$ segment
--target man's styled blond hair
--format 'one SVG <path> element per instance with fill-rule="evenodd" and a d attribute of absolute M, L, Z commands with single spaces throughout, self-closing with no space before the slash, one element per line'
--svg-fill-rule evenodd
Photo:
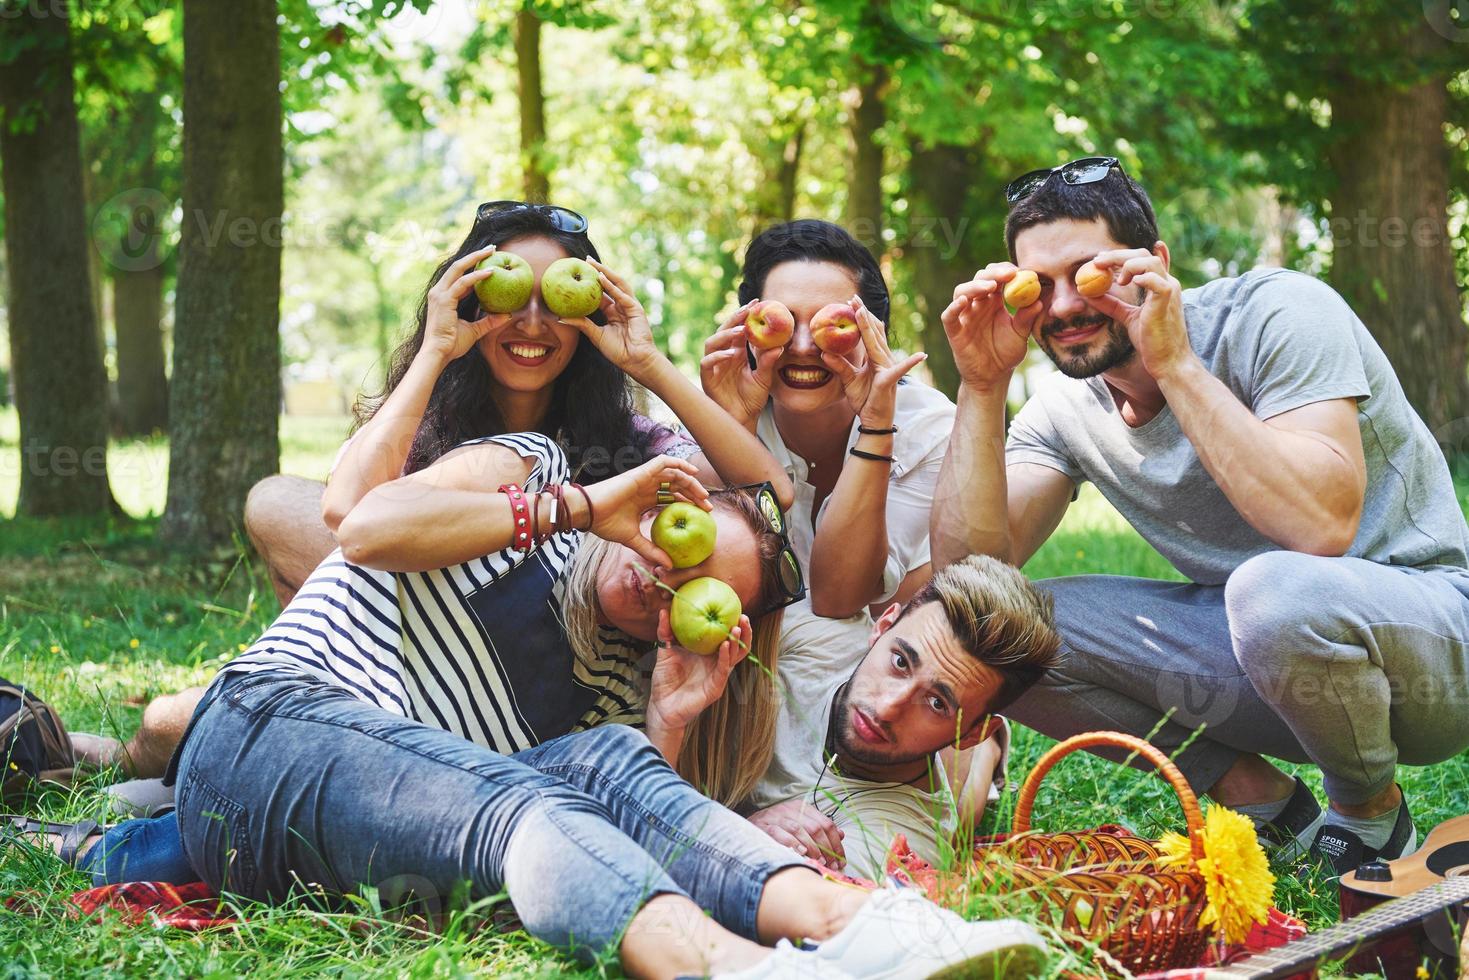
<path fill-rule="evenodd" d="M 999 675 L 1002 684 L 986 709 L 993 714 L 1009 706 L 1060 661 L 1060 637 L 1054 626 L 1053 596 L 1037 588 L 1021 571 L 1006 563 L 987 556 L 971 555 L 941 570 L 908 601 L 898 619 L 926 603 L 939 603 L 960 646 Z"/>

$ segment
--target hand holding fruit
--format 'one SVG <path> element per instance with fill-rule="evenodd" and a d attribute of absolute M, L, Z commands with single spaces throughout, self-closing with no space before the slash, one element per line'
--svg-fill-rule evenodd
<path fill-rule="evenodd" d="M 896 408 L 896 387 L 899 380 L 928 356 L 924 352 L 916 353 L 897 361 L 887 343 L 884 324 L 867 309 L 860 298 L 854 296 L 849 304 L 838 304 L 847 316 L 842 316 L 830 306 L 823 308 L 812 320 L 813 339 L 822 349 L 821 359 L 842 384 L 849 403 L 864 426 L 878 428 L 891 427 Z M 841 352 L 842 347 L 852 352 L 860 342 L 866 354 L 856 364 Z M 835 344 L 837 351 L 823 344 L 817 333 L 818 325 L 827 328 L 823 335 L 827 344 Z M 854 329 L 848 329 L 845 324 L 849 317 Z M 821 319 L 830 310 L 830 320 Z"/>
<path fill-rule="evenodd" d="M 638 467 L 585 488 L 595 519 L 589 530 L 603 539 L 622 544 L 656 567 L 671 568 L 673 562 L 666 553 L 642 534 L 641 524 L 644 513 L 658 503 L 661 489 L 681 500 L 705 510 L 711 509 L 708 490 L 699 483 L 695 465 L 687 461 L 660 455 Z M 585 507 L 580 493 L 570 492 L 564 497 L 572 508 Z M 580 523 L 585 524 L 586 516 L 578 515 Z"/>
<path fill-rule="evenodd" d="M 1088 304 L 1125 327 L 1145 369 L 1155 378 L 1162 378 L 1195 357 L 1188 336 L 1181 298 L 1182 286 L 1168 271 L 1166 246 L 1158 252 L 1142 249 L 1119 249 L 1100 253 L 1091 264 L 1109 276 L 1115 273 L 1117 286 L 1135 285 L 1142 288 L 1142 304 L 1134 305 L 1107 291 L 1087 299 Z"/>
<path fill-rule="evenodd" d="M 701 382 L 704 392 L 740 424 L 752 429 L 769 399 L 776 365 L 783 352 L 783 346 L 755 350 L 755 368 L 749 367 L 747 342 L 750 338 L 746 317 L 761 302 L 757 300 L 746 304 L 734 312 L 706 342 L 705 353 L 700 365 Z"/>
<path fill-rule="evenodd" d="M 940 316 L 964 384 L 974 390 L 989 391 L 1007 384 L 1013 371 L 1024 360 L 1031 330 L 1042 314 L 1042 306 L 1034 303 L 1012 314 L 1005 309 L 1002 291 L 1020 270 L 1011 263 L 994 263 L 977 272 L 973 279 L 956 287 L 953 300 Z"/>
<path fill-rule="evenodd" d="M 491 245 L 468 254 L 452 263 L 427 294 L 427 312 L 420 355 L 438 358 L 446 363 L 463 355 L 491 331 L 502 328 L 509 323 L 509 317 L 503 313 L 491 312 L 473 322 L 463 320 L 458 313 L 459 305 L 472 290 L 477 292 L 494 277 L 503 273 L 501 268 L 487 263 L 496 258 L 496 246 Z M 529 268 L 518 256 L 502 253 L 507 257 Z"/>
<path fill-rule="evenodd" d="M 585 261 L 562 259 L 552 264 L 542 276 L 542 293 L 550 309 L 558 314 L 564 322 L 577 327 L 612 363 L 640 382 L 645 381 L 652 367 L 663 360 L 664 356 L 657 345 L 644 309 L 626 282 L 597 260 L 589 258 Z M 551 282 L 552 273 L 564 262 L 577 262 L 583 269 L 566 266 L 565 281 Z M 589 314 L 599 308 L 603 311 L 606 324 L 601 326 L 589 319 Z M 575 303 L 563 305 L 564 296 L 574 294 Z M 561 312 L 567 309 L 586 311 L 582 313 Z M 582 278 L 575 281 L 568 278 L 574 273 Z"/>
<path fill-rule="evenodd" d="M 669 610 L 660 610 L 658 633 L 660 647 L 652 676 L 647 713 L 647 725 L 650 736 L 657 730 L 681 731 L 698 718 L 699 714 L 723 695 L 732 669 L 746 656 L 753 631 L 749 619 L 736 611 L 735 618 L 725 630 L 728 636 L 706 655 L 692 652 L 676 643 Z"/>
<path fill-rule="evenodd" d="M 1037 273 L 1028 269 L 1017 269 L 1013 276 L 1005 286 L 1003 293 L 1004 302 L 1011 311 L 1017 311 L 1034 303 L 1039 299 L 1042 290 Z"/>

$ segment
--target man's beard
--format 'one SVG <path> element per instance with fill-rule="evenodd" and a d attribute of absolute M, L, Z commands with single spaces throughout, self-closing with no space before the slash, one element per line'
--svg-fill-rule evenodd
<path fill-rule="evenodd" d="M 905 756 L 877 751 L 856 737 L 850 725 L 850 694 L 852 683 L 850 679 L 839 691 L 833 705 L 833 718 L 832 731 L 834 746 L 839 756 L 866 766 L 886 766 L 903 765 L 929 758 L 937 749 L 910 756 Z"/>
<path fill-rule="evenodd" d="M 1077 379 L 1090 378 L 1123 365 L 1137 352 L 1124 326 L 1109 318 L 1099 315 L 1077 317 L 1064 321 L 1057 319 L 1046 323 L 1040 333 L 1040 346 L 1061 372 L 1068 377 Z M 1107 342 L 1101 349 L 1090 353 L 1088 346 L 1079 345 L 1057 349 L 1051 338 L 1057 333 L 1093 325 L 1106 325 Z"/>

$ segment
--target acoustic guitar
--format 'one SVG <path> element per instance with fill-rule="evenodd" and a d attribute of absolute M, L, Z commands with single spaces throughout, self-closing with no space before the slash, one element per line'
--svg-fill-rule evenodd
<path fill-rule="evenodd" d="M 1351 974 L 1381 974 L 1389 980 L 1415 980 L 1422 966 L 1434 980 L 1453 980 L 1461 976 L 1459 946 L 1466 938 L 1464 907 L 1469 904 L 1469 815 L 1448 820 L 1433 830 L 1416 852 L 1396 861 L 1368 863 L 1340 879 L 1341 924 L 1204 973 L 1208 980 L 1248 977 L 1264 980 L 1296 976 L 1322 961 L 1347 956 L 1346 971 Z"/>

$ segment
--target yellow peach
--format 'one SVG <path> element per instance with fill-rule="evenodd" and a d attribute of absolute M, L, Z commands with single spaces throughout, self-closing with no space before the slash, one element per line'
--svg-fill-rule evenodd
<path fill-rule="evenodd" d="M 1003 296 L 1005 303 L 1014 309 L 1024 308 L 1036 302 L 1040 296 L 1042 289 L 1036 272 L 1021 268 L 1005 286 Z"/>
<path fill-rule="evenodd" d="M 1079 268 L 1074 277 L 1078 291 L 1083 297 L 1094 298 L 1105 293 L 1112 287 L 1113 279 L 1110 273 L 1097 267 L 1094 262 L 1088 262 Z"/>

